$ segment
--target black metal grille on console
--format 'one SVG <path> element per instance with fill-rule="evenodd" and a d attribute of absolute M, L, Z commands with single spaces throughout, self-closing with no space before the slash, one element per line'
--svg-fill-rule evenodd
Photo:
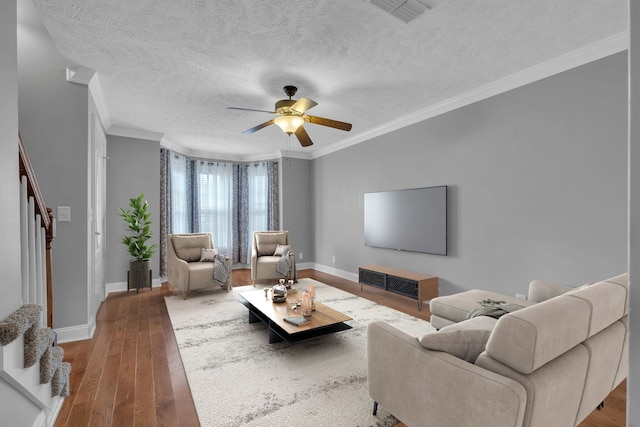
<path fill-rule="evenodd" d="M 380 288 L 385 289 L 385 274 L 368 270 L 362 269 L 359 272 L 360 277 L 359 278 L 359 282 L 367 284 L 376 287 Z"/>
<path fill-rule="evenodd" d="M 387 279 L 386 288 L 387 290 L 416 299 L 418 298 L 418 282 L 395 276 L 389 275 L 388 274 Z"/>

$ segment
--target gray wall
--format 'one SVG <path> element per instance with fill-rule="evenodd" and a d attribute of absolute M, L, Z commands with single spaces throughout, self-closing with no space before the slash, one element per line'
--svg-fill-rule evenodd
<path fill-rule="evenodd" d="M 476 287 L 495 290 L 509 294 L 526 293 L 529 281 L 536 278 L 576 285 L 626 272 L 627 208 L 627 54 L 621 53 L 390 133 L 316 160 L 314 177 L 315 215 L 315 262 L 356 274 L 358 265 L 378 263 L 440 276 L 440 294 L 449 294 Z M 449 185 L 449 257 L 365 247 L 363 241 L 363 193 L 434 185 Z"/>
<path fill-rule="evenodd" d="M 65 82 L 66 67 L 48 34 L 44 34 L 41 38 L 27 37 L 19 39 L 18 60 L 19 126 L 47 206 L 54 208 L 68 205 L 71 209 L 71 222 L 57 222 L 57 234 L 52 246 L 53 314 L 54 327 L 59 328 L 87 324 L 90 320 L 87 306 L 88 296 L 88 196 L 88 110 L 89 96 L 87 86 Z"/>
<path fill-rule="evenodd" d="M 290 158 L 283 158 L 280 164 L 280 174 L 282 182 L 281 200 L 282 212 L 281 228 L 290 231 L 290 240 L 298 263 L 304 263 L 313 261 L 315 256 L 314 251 L 313 225 L 314 217 L 311 194 L 312 188 L 312 172 L 313 162 L 309 160 Z M 302 251 L 303 259 L 298 258 Z"/>
<path fill-rule="evenodd" d="M 0 100 L 0 180 L 0 195 L 4 208 L 0 213 L 0 276 L 3 282 L 0 303 L 0 319 L 4 319 L 22 305 L 20 254 L 19 248 L 20 242 L 19 193 L 17 184 L 18 168 L 18 147 L 17 143 L 18 127 L 17 53 L 16 24 L 16 1 L 0 3 Z"/>
<path fill-rule="evenodd" d="M 130 198 L 136 197 L 143 192 L 150 207 L 153 236 L 151 243 L 159 244 L 160 227 L 160 145 L 158 141 L 139 139 L 107 135 L 107 146 L 106 219 L 106 236 L 105 240 L 106 260 L 106 284 L 127 282 L 127 274 L 130 257 L 125 246 L 121 242 L 122 237 L 127 233 L 127 225 L 118 214 L 118 207 L 128 208 Z M 159 251 L 157 251 L 151 260 L 151 267 L 153 271 L 153 277 L 157 278 L 159 274 Z"/>
<path fill-rule="evenodd" d="M 629 325 L 634 334 L 629 334 L 629 367 L 627 403 L 627 425 L 635 427 L 640 426 L 640 408 L 637 404 L 640 400 L 640 366 L 637 362 L 640 358 L 640 315 L 637 310 L 640 305 L 640 264 L 638 260 L 640 256 L 640 195 L 639 191 L 640 185 L 640 27 L 640 2 L 629 1 L 630 11 L 630 31 L 631 35 L 630 52 L 630 127 L 629 150 L 629 188 L 635 190 L 629 192 L 629 263 L 630 285 L 630 318 Z"/>
<path fill-rule="evenodd" d="M 17 142 L 18 128 L 18 70 L 17 47 L 17 0 L 0 2 L 0 181 L 0 197 L 3 207 L 0 217 L 0 277 L 2 277 L 0 305 L 0 319 L 5 319 L 22 305 L 21 267 L 18 173 L 18 146 Z M 42 414 L 42 409 L 14 387 L 4 376 L 0 381 L 0 410 L 3 425 L 33 426 Z M 23 351 L 14 347 L 8 350 L 2 350 L 6 358 L 4 364 L 8 363 L 11 356 L 18 356 Z M 30 30 L 22 27 L 21 31 L 26 32 Z"/>

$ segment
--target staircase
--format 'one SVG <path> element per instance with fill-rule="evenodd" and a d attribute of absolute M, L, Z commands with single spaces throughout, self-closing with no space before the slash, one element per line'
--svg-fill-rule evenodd
<path fill-rule="evenodd" d="M 0 388 L 2 396 L 0 400 L 0 425 L 43 427 L 53 427 L 65 397 L 70 393 L 69 380 L 71 365 L 63 361 L 63 349 L 58 347 L 53 325 L 52 295 L 53 291 L 51 249 L 55 234 L 55 220 L 52 209 L 46 207 L 31 164 L 21 137 L 18 135 L 19 195 L 20 241 L 18 246 L 20 253 L 20 272 L 21 280 L 13 284 L 6 284 L 7 289 L 13 287 L 8 306 L 10 310 L 2 312 L 2 317 L 16 307 L 15 311 L 0 322 Z"/>
<path fill-rule="evenodd" d="M 24 369 L 31 368 L 39 361 L 39 370 L 40 384 L 51 383 L 51 397 L 59 396 L 64 397 L 69 396 L 69 376 L 71 369 L 71 364 L 62 361 L 64 352 L 61 347 L 54 345 L 55 332 L 49 327 L 42 328 L 38 327 L 42 310 L 41 306 L 34 304 L 25 304 L 7 318 L 0 323 L 0 345 L 4 347 L 16 341 L 19 337 L 23 336 Z"/>

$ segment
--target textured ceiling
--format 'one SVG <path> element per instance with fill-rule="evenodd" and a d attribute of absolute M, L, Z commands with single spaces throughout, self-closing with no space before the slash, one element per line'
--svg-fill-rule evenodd
<path fill-rule="evenodd" d="M 266 156 L 286 150 L 303 155 L 324 150 L 428 106 L 453 98 L 480 86 L 627 31 L 627 2 L 618 0 L 429 0 L 432 8 L 408 24 L 390 16 L 367 1 L 271 0 L 235 0 L 231 1 L 195 0 L 32 0 L 68 67 L 79 66 L 97 71 L 112 129 L 132 129 L 164 134 L 163 143 L 189 154 L 206 154 L 222 158 L 246 158 Z M 294 99 L 305 96 L 319 103 L 309 114 L 353 123 L 353 130 L 349 133 L 312 124 L 304 124 L 315 145 L 305 149 L 274 125 L 247 136 L 241 132 L 274 117 L 265 113 L 229 110 L 227 106 L 272 110 L 276 100 L 286 98 L 281 88 L 288 83 L 300 88 Z"/>

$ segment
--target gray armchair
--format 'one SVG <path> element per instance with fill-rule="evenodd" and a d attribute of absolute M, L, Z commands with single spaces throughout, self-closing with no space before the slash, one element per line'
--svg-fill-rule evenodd
<path fill-rule="evenodd" d="M 186 299 L 188 292 L 209 287 L 220 286 L 222 285 L 214 280 L 213 277 L 214 262 L 200 262 L 202 249 L 210 249 L 214 248 L 212 238 L 209 233 L 190 233 L 188 234 L 171 234 L 167 235 L 167 258 L 168 280 L 173 287 L 181 290 L 183 294 L 183 299 Z M 230 273 L 228 279 L 224 286 L 228 292 L 231 288 L 231 275 Z M 229 272 L 230 272 L 232 260 L 228 259 Z"/>
<path fill-rule="evenodd" d="M 251 266 L 251 277 L 254 287 L 258 280 L 269 279 L 295 279 L 295 256 L 292 251 L 290 255 L 291 265 L 288 275 L 284 277 L 276 271 L 277 264 L 281 257 L 280 255 L 274 255 L 278 246 L 290 246 L 289 235 L 288 231 L 264 231 L 260 232 L 254 232 L 252 249 Z"/>

